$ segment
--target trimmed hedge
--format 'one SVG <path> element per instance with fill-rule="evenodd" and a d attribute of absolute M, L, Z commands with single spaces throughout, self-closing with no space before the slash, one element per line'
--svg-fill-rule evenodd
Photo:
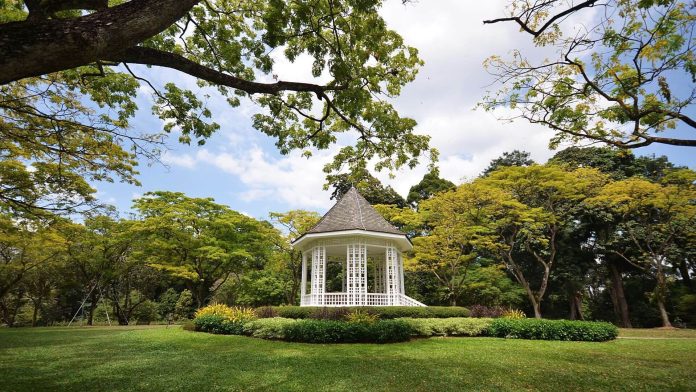
<path fill-rule="evenodd" d="M 208 332 L 215 334 L 242 334 L 244 325 L 244 322 L 238 321 L 231 321 L 223 316 L 215 314 L 208 314 L 196 317 L 193 321 L 196 331 Z"/>
<path fill-rule="evenodd" d="M 522 339 L 577 341 L 608 341 L 616 338 L 618 334 L 618 328 L 611 323 L 603 322 L 574 321 L 564 320 L 524 319 L 506 319 L 501 318 L 494 319 L 488 329 L 488 336 Z"/>
<path fill-rule="evenodd" d="M 398 320 L 385 320 L 372 323 L 353 323 L 329 320 L 299 320 L 284 326 L 284 340 L 296 342 L 317 343 L 387 343 L 409 341 L 411 334 L 411 329 L 406 322 Z"/>
<path fill-rule="evenodd" d="M 439 319 L 435 318 L 426 319 L 408 318 L 401 318 L 400 320 L 406 322 L 412 330 L 412 335 L 425 337 L 434 336 L 483 336 L 494 319 L 486 318 L 443 318 Z"/>
<path fill-rule="evenodd" d="M 256 312 L 259 317 L 276 317 L 300 319 L 342 320 L 346 317 L 348 313 L 358 310 L 362 310 L 369 313 L 378 315 L 381 320 L 409 317 L 407 318 L 438 318 L 469 317 L 469 309 L 462 307 L 431 306 L 427 307 L 390 306 L 380 307 L 311 307 L 289 306 L 280 306 L 278 307 L 267 307 L 257 308 Z"/>
<path fill-rule="evenodd" d="M 259 338 L 275 340 L 283 340 L 285 337 L 285 328 L 289 325 L 299 322 L 301 320 L 276 317 L 274 318 L 265 318 L 252 321 L 245 324 L 243 330 L 244 334 L 247 335 Z"/>

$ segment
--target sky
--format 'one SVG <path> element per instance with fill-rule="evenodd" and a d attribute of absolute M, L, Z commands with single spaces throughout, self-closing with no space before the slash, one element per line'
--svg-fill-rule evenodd
<path fill-rule="evenodd" d="M 483 69 L 483 60 L 494 54 L 507 55 L 513 48 L 534 52 L 528 35 L 523 34 L 512 24 L 483 25 L 481 21 L 502 15 L 505 1 L 422 0 L 404 6 L 400 0 L 388 0 L 381 13 L 390 27 L 402 35 L 408 45 L 416 47 L 425 63 L 416 80 L 407 86 L 394 102 L 401 115 L 413 118 L 418 122 L 417 132 L 432 136 L 431 145 L 441 152 L 439 165 L 442 176 L 458 184 L 476 177 L 495 158 L 514 149 L 528 151 L 536 162 L 543 163 L 556 152 L 548 149 L 548 142 L 553 134 L 549 129 L 522 121 L 510 123 L 498 120 L 494 114 L 474 109 L 490 87 L 493 78 Z M 209 93 L 208 103 L 214 113 L 213 118 L 222 128 L 201 147 L 178 144 L 175 137 L 170 137 L 161 163 L 142 162 L 139 168 L 141 186 L 118 183 L 95 183 L 99 200 L 115 205 L 125 216 L 130 210 L 132 200 L 149 191 L 164 190 L 182 192 L 191 197 L 209 197 L 236 210 L 259 219 L 267 219 L 269 212 L 281 212 L 293 209 L 306 209 L 324 213 L 333 203 L 329 191 L 324 191 L 325 176 L 322 169 L 340 147 L 318 152 L 308 160 L 297 153 L 284 156 L 278 153 L 272 139 L 252 129 L 251 117 L 259 109 L 246 102 L 237 108 L 230 108 L 221 96 L 209 91 L 200 91 L 193 78 L 169 70 L 140 68 L 137 72 L 160 85 L 173 80 L 203 94 Z M 667 155 L 674 164 L 696 168 L 696 150 L 687 147 L 650 146 L 633 151 L 639 155 Z M 410 187 L 419 182 L 426 171 L 426 163 L 412 170 L 406 169 L 393 173 L 393 179 L 386 173 L 375 173 L 377 177 L 405 197 Z M 279 57 L 273 72 L 282 80 L 312 81 L 309 71 L 311 64 L 305 57 L 291 64 Z M 149 113 L 148 95 L 145 91 L 139 101 L 141 110 L 133 124 L 134 128 L 146 131 L 159 131 L 163 124 Z M 578 18 L 591 18 L 590 13 Z"/>

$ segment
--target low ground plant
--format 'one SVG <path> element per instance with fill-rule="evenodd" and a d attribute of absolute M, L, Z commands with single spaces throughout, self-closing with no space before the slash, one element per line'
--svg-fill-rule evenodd
<path fill-rule="evenodd" d="M 605 322 L 574 321 L 566 320 L 522 319 L 512 319 L 500 318 L 494 320 L 489 327 L 487 332 L 489 336 L 522 339 L 545 340 L 580 341 L 606 341 L 615 339 L 618 335 L 618 329 L 615 325 Z"/>
<path fill-rule="evenodd" d="M 243 328 L 243 333 L 246 335 L 258 338 L 274 340 L 281 340 L 285 339 L 285 328 L 290 325 L 298 322 L 301 320 L 276 317 L 274 318 L 265 318 L 252 321 L 245 324 Z"/>
<path fill-rule="evenodd" d="M 444 318 L 440 319 L 434 318 L 425 319 L 409 318 L 401 318 L 400 320 L 406 322 L 411 329 L 412 335 L 421 337 L 440 336 L 481 336 L 485 335 L 488 328 L 494 319 L 486 318 Z"/>
<path fill-rule="evenodd" d="M 302 320 L 292 324 L 288 324 L 284 328 L 285 340 L 297 342 L 316 343 L 387 343 L 409 341 L 411 334 L 411 329 L 406 322 L 399 320 L 383 320 L 372 323 L 355 323 L 327 320 Z"/>

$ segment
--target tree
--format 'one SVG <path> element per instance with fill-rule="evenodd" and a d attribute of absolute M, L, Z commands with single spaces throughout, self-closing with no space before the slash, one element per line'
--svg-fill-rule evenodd
<path fill-rule="evenodd" d="M 457 187 L 455 184 L 448 180 L 439 177 L 439 170 L 435 167 L 431 167 L 430 171 L 426 173 L 420 182 L 410 188 L 406 201 L 409 204 L 414 207 L 418 205 L 421 201 L 426 200 L 438 193 L 453 190 Z"/>
<path fill-rule="evenodd" d="M 693 236 L 696 219 L 696 207 L 692 204 L 696 196 L 692 185 L 681 187 L 670 185 L 663 186 L 640 179 L 628 179 L 607 184 L 596 196 L 585 201 L 588 205 L 607 211 L 616 222 L 615 228 L 604 238 L 600 238 L 601 244 L 605 253 L 616 255 L 645 273 L 655 278 L 656 282 L 653 299 L 659 310 L 663 325 L 667 327 L 671 326 L 665 303 L 668 289 L 667 280 L 668 269 L 680 252 L 677 243 L 678 239 Z"/>
<path fill-rule="evenodd" d="M 579 169 L 569 172 L 552 165 L 534 165 L 527 167 L 514 166 L 503 168 L 478 181 L 489 187 L 499 189 L 513 198 L 509 202 L 503 197 L 498 208 L 491 212 L 493 227 L 498 236 L 498 251 L 508 269 L 525 290 L 536 318 L 541 318 L 541 303 L 546 293 L 552 272 L 557 263 L 559 241 L 563 231 L 573 220 L 572 211 L 577 204 L 590 195 L 607 180 L 604 176 L 594 169 Z"/>
<path fill-rule="evenodd" d="M 502 85 L 499 91 L 486 95 L 481 106 L 488 110 L 507 106 L 515 112 L 513 117 L 544 125 L 557 132 L 550 145 L 555 146 L 562 142 L 598 141 L 622 148 L 636 148 L 656 143 L 696 147 L 696 139 L 691 136 L 696 126 L 696 121 L 690 113 L 696 100 L 696 40 L 693 36 L 696 18 L 694 2 L 673 0 L 572 1 L 546 0 L 522 1 L 512 0 L 508 10 L 509 16 L 488 20 L 483 23 L 515 22 L 524 33 L 531 34 L 534 45 L 554 50 L 558 57 L 540 62 L 528 59 L 521 51 L 514 51 L 511 61 L 494 55 L 486 61 L 486 67 Z M 570 25 L 578 18 L 592 16 L 587 11 L 591 8 L 600 8 L 593 20 L 583 24 Z M 664 136 L 664 132 L 676 128 L 684 129 L 686 133 Z"/>
<path fill-rule="evenodd" d="M 71 157 L 75 165 L 85 165 L 86 174 L 106 179 L 111 173 L 131 182 L 132 154 L 151 153 L 156 158 L 157 149 L 148 148 L 150 142 L 161 142 L 161 134 L 135 136 L 128 132 L 128 120 L 135 115 L 137 107 L 135 99 L 141 88 L 153 91 L 153 114 L 164 122 L 164 134 L 177 130 L 181 142 L 202 144 L 220 126 L 213 122 L 204 96 L 216 92 L 235 108 L 243 97 L 264 109 L 253 117 L 254 127 L 274 138 L 281 153 L 299 150 L 309 157 L 314 149 L 327 149 L 341 133 L 356 131 L 359 141 L 342 148 L 326 171 L 338 171 L 344 164 L 355 166 L 371 160 L 377 170 L 416 165 L 421 154 L 428 150 L 428 136 L 414 134 L 415 120 L 401 117 L 388 101 L 399 94 L 403 86 L 414 79 L 422 63 L 415 49 L 406 45 L 400 36 L 388 28 L 378 12 L 382 1 L 322 0 L 240 2 L 224 0 L 134 0 L 114 3 L 103 0 L 27 0 L 21 2 L 2 2 L 0 24 L 0 85 L 2 89 L 0 112 L 12 114 L 5 121 L 21 131 L 1 135 L 10 143 L 22 143 L 27 133 L 45 138 L 27 147 L 33 155 L 21 158 L 42 163 L 50 162 L 48 153 Z M 275 52 L 292 62 L 305 55 L 312 59 L 311 75 L 322 84 L 278 80 L 271 82 L 255 81 L 256 75 L 272 78 Z M 176 84 L 176 76 L 162 87 L 147 80 L 138 65 L 166 69 L 193 77 L 206 91 L 201 95 Z M 77 113 L 68 106 L 65 111 L 44 110 L 44 96 L 61 96 L 66 90 L 74 96 L 72 106 L 85 102 Z M 75 185 L 59 191 L 63 192 L 90 193 L 74 178 Z M 134 142 L 136 149 L 125 154 L 124 141 Z M 54 139 L 65 135 L 72 141 L 66 147 Z"/>
<path fill-rule="evenodd" d="M 586 167 L 595 168 L 617 180 L 637 176 L 645 178 L 651 181 L 658 182 L 675 171 L 682 169 L 674 166 L 666 156 L 636 156 L 629 150 L 610 147 L 570 147 L 556 153 L 548 162 L 559 165 L 571 170 L 578 167 Z"/>
<path fill-rule="evenodd" d="M 400 195 L 390 186 L 385 186 L 364 167 L 360 167 L 348 173 L 338 174 L 332 174 L 327 176 L 326 190 L 330 185 L 334 188 L 330 199 L 339 199 L 354 186 L 366 200 L 371 204 L 395 205 L 401 208 L 408 206 L 406 200 Z"/>
<path fill-rule="evenodd" d="M 25 279 L 26 275 L 52 262 L 58 261 L 65 255 L 66 247 L 65 238 L 60 234 L 65 228 L 59 226 L 70 225 L 62 219 L 55 217 L 54 222 L 36 222 L 22 221 L 6 214 L 0 214 L 0 301 L 14 289 Z"/>
<path fill-rule="evenodd" d="M 251 269 L 260 269 L 265 265 L 272 247 L 271 235 L 275 234 L 275 230 L 269 225 L 232 210 L 228 207 L 215 203 L 211 198 L 190 198 L 180 192 L 149 192 L 135 201 L 134 206 L 142 218 L 134 224 L 133 231 L 137 237 L 140 245 L 136 257 L 141 258 L 150 266 L 166 272 L 175 277 L 185 279 L 197 306 L 202 307 L 222 284 L 233 274 L 238 274 Z"/>
<path fill-rule="evenodd" d="M 535 163 L 531 158 L 531 153 L 524 151 L 514 150 L 511 152 L 504 152 L 503 155 L 491 161 L 488 167 L 483 171 L 482 176 L 486 176 L 495 171 L 499 169 L 504 167 L 515 166 L 529 166 Z"/>
<path fill-rule="evenodd" d="M 281 226 L 286 233 L 279 247 L 282 254 L 280 261 L 280 270 L 285 273 L 289 273 L 290 277 L 290 286 L 286 293 L 286 304 L 296 304 L 300 290 L 302 271 L 302 254 L 292 246 L 292 242 L 311 229 L 320 220 L 321 216 L 317 213 L 312 211 L 298 210 L 292 210 L 284 213 L 270 212 L 271 221 Z"/>
<path fill-rule="evenodd" d="M 464 289 L 469 269 L 482 251 L 493 247 L 493 240 L 487 224 L 490 210 L 481 208 L 484 203 L 490 205 L 491 193 L 475 184 L 465 184 L 453 191 L 441 193 L 435 197 L 421 203 L 419 212 L 427 226 L 432 228 L 427 235 L 414 238 L 413 256 L 408 265 L 415 269 L 433 274 L 441 286 L 445 288 L 445 296 L 450 305 L 456 305 Z"/>

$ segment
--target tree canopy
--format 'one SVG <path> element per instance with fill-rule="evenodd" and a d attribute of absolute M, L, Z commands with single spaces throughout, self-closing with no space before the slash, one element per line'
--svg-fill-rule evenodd
<path fill-rule="evenodd" d="M 400 116 L 390 102 L 413 79 L 422 63 L 415 48 L 408 46 L 397 33 L 389 29 L 378 12 L 383 1 L 330 0 L 274 1 L 183 0 L 80 1 L 66 0 L 40 1 L 0 2 L 0 126 L 0 141 L 3 153 L 3 186 L 0 198 L 13 212 L 26 207 L 70 212 L 93 201 L 92 190 L 82 179 L 136 181 L 134 168 L 138 155 L 156 159 L 163 136 L 176 131 L 181 142 L 201 144 L 221 127 L 211 119 L 214 114 L 207 106 L 207 95 L 218 94 L 234 109 L 244 100 L 262 108 L 253 118 L 253 127 L 276 140 L 276 146 L 283 155 L 296 150 L 308 156 L 318 149 L 326 149 L 346 132 L 356 143 L 345 145 L 325 169 L 327 173 L 372 162 L 377 170 L 413 167 L 428 149 L 428 136 L 414 134 L 415 120 Z M 274 66 L 279 56 L 293 63 L 304 56 L 311 59 L 311 68 L 306 70 L 315 83 L 275 80 Z M 144 90 L 152 95 L 152 113 L 164 123 L 163 129 L 153 131 L 133 130 L 130 122 L 138 110 L 136 98 Z M 159 74 L 168 79 L 162 87 L 150 81 L 142 65 L 171 71 Z M 204 90 L 203 96 L 183 86 L 177 73 L 193 77 Z M 46 183 L 40 190 L 33 183 Z"/>
<path fill-rule="evenodd" d="M 696 121 L 692 114 L 696 96 L 696 69 L 695 4 L 690 1 L 668 0 L 618 0 L 602 2 L 595 0 L 572 1 L 546 0 L 524 1 L 512 0 L 509 4 L 506 16 L 483 22 L 487 24 L 506 22 L 517 23 L 522 33 L 530 35 L 534 45 L 548 49 L 554 56 L 540 62 L 515 49 L 510 60 L 499 56 L 490 56 L 485 65 L 501 85 L 499 90 L 486 96 L 481 105 L 489 111 L 504 106 L 513 110 L 512 118 L 520 118 L 549 127 L 557 132 L 550 145 L 556 146 L 563 142 L 597 141 L 621 148 L 637 148 L 655 143 L 696 147 Z M 668 132 L 676 128 L 685 131 L 681 133 Z"/>

